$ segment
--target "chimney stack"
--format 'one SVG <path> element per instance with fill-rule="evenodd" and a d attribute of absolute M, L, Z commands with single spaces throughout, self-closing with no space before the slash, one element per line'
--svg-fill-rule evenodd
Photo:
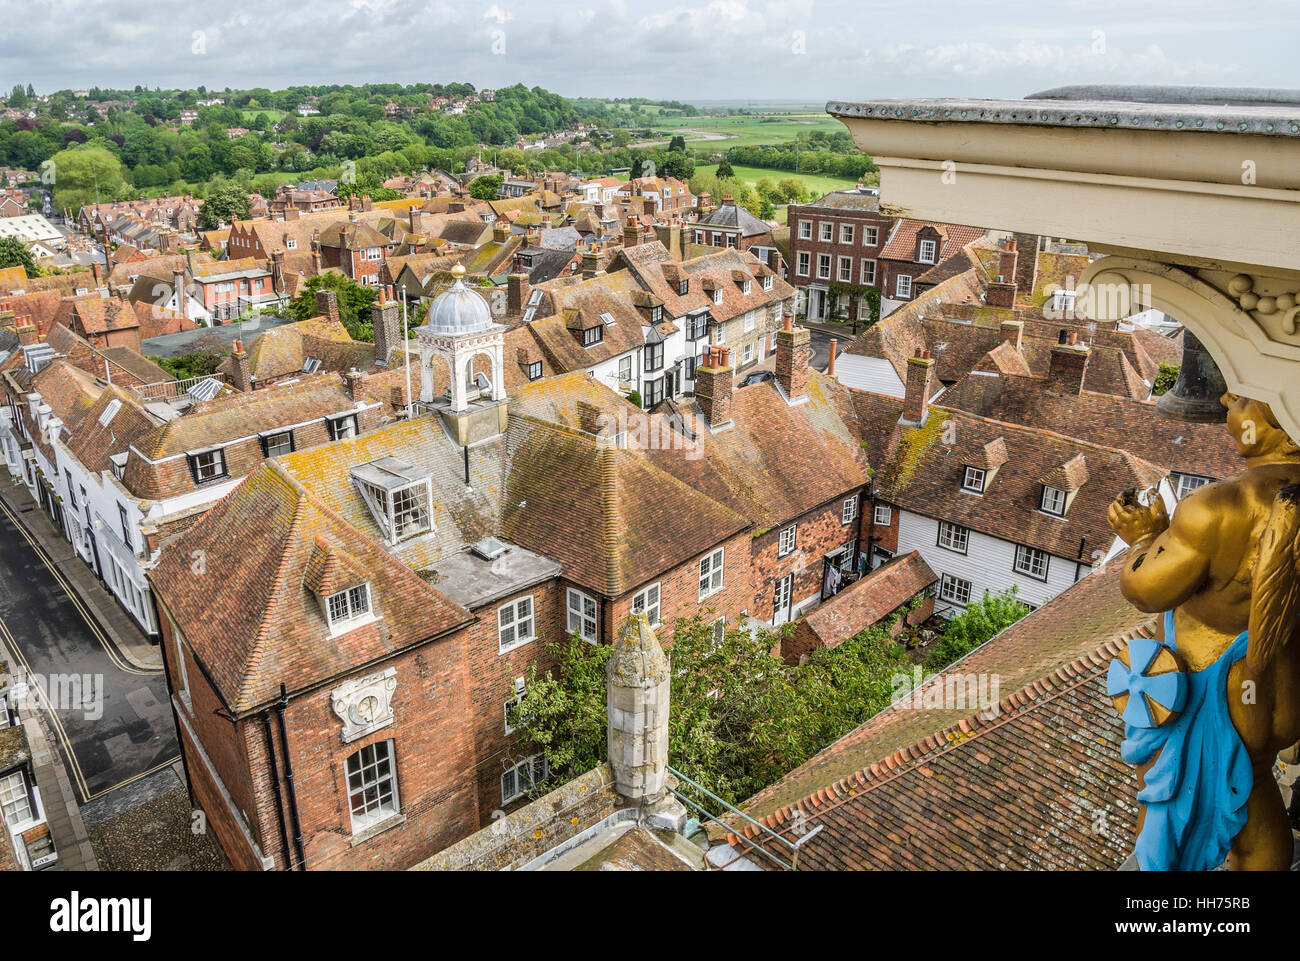
<path fill-rule="evenodd" d="M 918 348 L 908 362 L 903 411 L 900 423 L 907 426 L 918 427 L 923 426 L 927 418 L 934 371 L 934 362 L 929 350 Z"/>
<path fill-rule="evenodd" d="M 522 272 L 510 273 L 507 279 L 507 311 L 511 316 L 522 314 L 525 302 L 529 294 L 530 287 L 528 275 Z"/>
<path fill-rule="evenodd" d="M 775 376 L 788 401 L 794 401 L 807 395 L 809 361 L 811 356 L 810 331 L 804 327 L 794 327 L 792 315 L 786 314 L 784 328 L 776 334 Z"/>
<path fill-rule="evenodd" d="M 283 215 L 283 222 L 297 221 L 299 218 L 299 209 L 291 204 L 290 204 L 284 208 Z"/>
<path fill-rule="evenodd" d="M 826 373 L 828 377 L 834 378 L 835 374 L 835 363 L 838 343 L 837 339 L 832 338 L 829 343 L 829 359 Z"/>
<path fill-rule="evenodd" d="M 360 385 L 365 375 L 354 367 L 343 374 L 346 392 L 351 399 L 355 402 L 361 399 Z"/>
<path fill-rule="evenodd" d="M 597 271 L 598 258 L 598 254 L 594 245 L 592 245 L 582 252 L 581 267 L 582 275 L 584 279 L 589 279 L 595 276 Z"/>
<path fill-rule="evenodd" d="M 695 384 L 695 396 L 697 404 L 709 426 L 716 427 L 729 423 L 731 419 L 730 408 L 733 390 L 733 372 L 728 363 L 729 358 L 728 347 L 713 346 L 703 357 L 703 364 L 696 369 Z"/>
<path fill-rule="evenodd" d="M 640 230 L 634 223 L 628 222 L 623 229 L 623 246 L 626 248 L 634 247 L 638 245 L 640 237 Z"/>
<path fill-rule="evenodd" d="M 493 228 L 493 241 L 499 244 L 503 244 L 509 240 L 511 233 L 509 226 L 501 223 L 496 223 Z"/>
<path fill-rule="evenodd" d="M 248 392 L 252 390 L 252 381 L 249 356 L 244 350 L 242 340 L 237 339 L 234 343 L 234 351 L 232 355 L 232 370 L 231 377 L 232 385 L 241 392 Z"/>
<path fill-rule="evenodd" d="M 1022 349 L 1022 341 L 1024 325 L 1022 321 L 1016 320 L 1012 321 L 1002 321 L 1000 327 L 1002 341 L 1008 344 L 1019 353 Z"/>
<path fill-rule="evenodd" d="M 1077 395 L 1082 392 L 1090 351 L 1087 345 L 1078 343 L 1078 333 L 1061 330 L 1057 344 L 1052 347 L 1048 380 L 1048 388 L 1051 392 L 1064 395 Z"/>
<path fill-rule="evenodd" d="M 368 212 L 373 209 L 373 202 L 371 196 L 368 194 L 364 194 L 361 199 L 361 207 L 362 211 Z"/>
<path fill-rule="evenodd" d="M 339 323 L 339 313 L 337 293 L 331 289 L 321 289 L 316 292 L 316 306 L 317 314 L 335 323 Z"/>
<path fill-rule="evenodd" d="M 1174 387 L 1158 398 L 1157 409 L 1160 414 L 1175 420 L 1198 422 L 1223 422 L 1226 418 L 1226 410 L 1219 399 L 1227 390 L 1223 376 L 1213 359 L 1196 336 L 1185 328 L 1181 367 Z"/>
<path fill-rule="evenodd" d="M 375 358 L 377 364 L 388 365 L 392 351 L 399 348 L 402 342 L 402 327 L 398 304 L 390 297 L 386 297 L 387 291 L 381 291 L 380 296 L 371 307 L 372 323 L 375 339 Z"/>

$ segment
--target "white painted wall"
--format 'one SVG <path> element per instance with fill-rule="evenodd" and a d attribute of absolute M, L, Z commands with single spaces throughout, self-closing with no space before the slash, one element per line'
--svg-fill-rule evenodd
<path fill-rule="evenodd" d="M 905 510 L 899 510 L 898 555 L 917 550 L 937 575 L 948 574 L 970 581 L 972 585 L 971 600 L 979 600 L 985 591 L 995 595 L 1015 585 L 1019 588 L 1019 599 L 1036 607 L 1058 595 L 1091 570 L 1091 557 L 1083 566 L 1073 560 L 1051 556 L 1045 582 L 1014 571 L 1015 543 L 973 531 L 969 534 L 968 553 L 964 555 L 937 545 L 939 521 Z M 945 607 L 945 602 L 937 601 L 938 606 Z"/>
<path fill-rule="evenodd" d="M 835 374 L 837 381 L 847 387 L 864 390 L 902 399 L 905 395 L 905 384 L 899 377 L 892 364 L 887 359 L 848 353 L 842 353 L 837 357 Z"/>

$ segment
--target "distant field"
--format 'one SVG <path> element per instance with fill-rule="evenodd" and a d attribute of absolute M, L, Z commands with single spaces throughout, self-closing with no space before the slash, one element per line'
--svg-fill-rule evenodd
<path fill-rule="evenodd" d="M 775 170 L 733 165 L 736 178 L 752 186 L 761 178 L 768 177 L 775 181 L 789 177 L 800 179 L 817 196 L 835 190 L 855 186 L 856 181 L 818 175 L 798 174 L 789 171 Z M 717 165 L 703 165 L 695 167 L 697 172 L 715 174 Z"/>
<path fill-rule="evenodd" d="M 691 131 L 684 135 L 688 144 L 707 149 L 725 150 L 732 147 L 783 143 L 793 141 L 797 134 L 821 130 L 829 132 L 844 131 L 844 125 L 823 113 L 773 115 L 769 118 L 750 116 L 728 117 L 670 118 L 657 122 L 647 119 L 645 126 L 659 131 L 665 140 L 670 139 L 678 130 Z"/>

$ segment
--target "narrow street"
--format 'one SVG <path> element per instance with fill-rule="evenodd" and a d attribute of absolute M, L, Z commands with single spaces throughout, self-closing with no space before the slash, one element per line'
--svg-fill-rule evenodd
<path fill-rule="evenodd" d="M 176 760 L 179 752 L 162 671 L 135 667 L 120 651 L 71 589 L 48 556 L 20 524 L 14 510 L 0 502 L 0 637 L 16 658 L 9 672 L 42 678 L 44 684 L 30 686 L 61 753 L 80 804 L 138 780 Z M 23 519 L 29 524 L 47 523 L 32 507 Z"/>

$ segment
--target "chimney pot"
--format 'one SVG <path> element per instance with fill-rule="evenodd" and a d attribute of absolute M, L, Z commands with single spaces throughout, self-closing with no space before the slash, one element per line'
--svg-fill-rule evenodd
<path fill-rule="evenodd" d="M 834 377 L 835 371 L 835 362 L 838 342 L 836 338 L 832 338 L 829 343 L 829 360 L 826 373 L 829 377 Z"/>

